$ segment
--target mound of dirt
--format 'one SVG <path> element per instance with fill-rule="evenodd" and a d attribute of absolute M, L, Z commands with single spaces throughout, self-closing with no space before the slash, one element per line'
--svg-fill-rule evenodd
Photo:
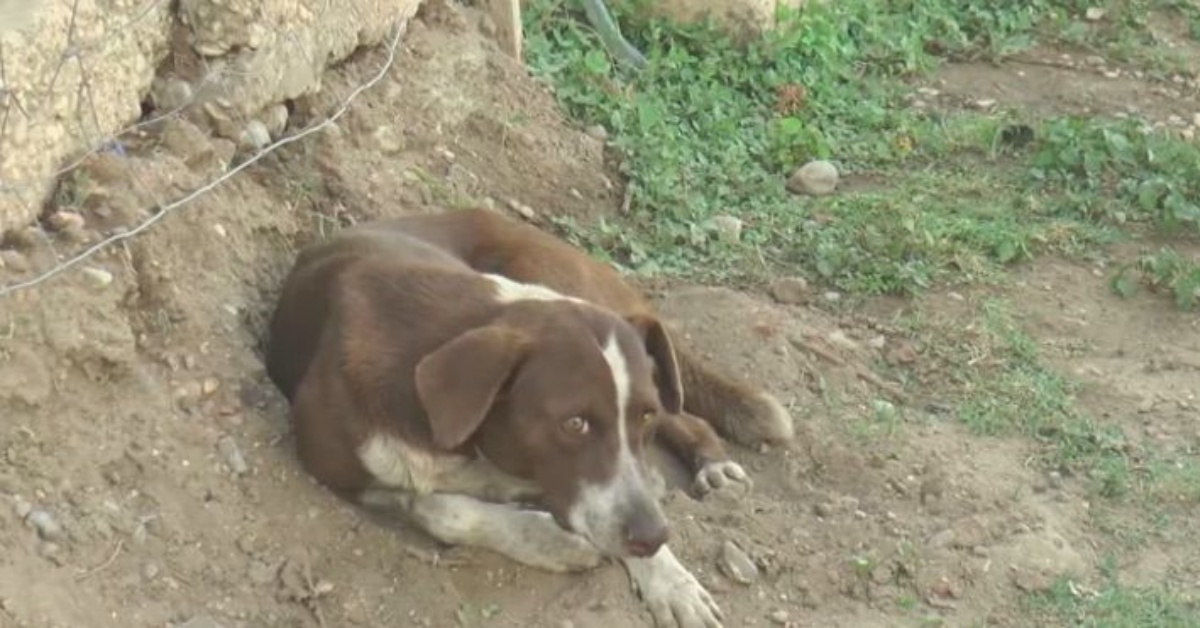
<path fill-rule="evenodd" d="M 479 33 L 480 13 L 431 3 L 410 29 L 401 58 L 382 83 L 364 94 L 334 127 L 276 153 L 143 233 L 42 285 L 17 292 L 2 303 L 0 354 L 0 502 L 0 623 L 21 627 L 502 625 L 537 626 L 641 626 L 649 621 L 615 565 L 570 578 L 532 571 L 480 550 L 437 547 L 415 532 L 370 519 L 315 485 L 295 464 L 285 405 L 264 376 L 260 350 L 264 317 L 296 249 L 329 230 L 356 220 L 477 203 L 535 218 L 561 214 L 587 219 L 617 211 L 622 194 L 602 142 L 565 122 L 549 93 Z M 896 387 L 870 368 L 880 361 L 917 358 L 902 336 L 881 324 L 722 288 L 674 286 L 656 297 L 691 342 L 717 363 L 778 393 L 798 419 L 799 435 L 795 448 L 733 452 L 754 473 L 755 489 L 748 497 L 671 498 L 676 552 L 718 596 L 731 625 L 894 626 L 941 614 L 960 624 L 987 619 L 1002 626 L 1020 590 L 1045 586 L 1053 576 L 1085 568 L 1076 516 L 1084 504 L 1046 506 L 1055 497 L 1023 489 L 1033 483 L 1021 445 L 997 441 L 973 446 L 951 425 L 907 407 Z M 35 270 L 49 268 L 59 252 L 146 219 L 155 204 L 201 186 L 236 156 L 232 144 L 208 138 L 184 120 L 171 120 L 128 147 L 126 155 L 97 154 L 75 171 L 63 189 L 87 227 L 22 239 L 21 255 Z M 321 95 L 295 104 L 291 125 L 297 129 L 326 116 L 383 62 L 380 52 L 366 52 L 326 76 Z M 750 560 L 749 582 L 728 576 L 727 561 Z M 896 421 L 909 425 L 908 438 L 888 432 Z M 11 263 L 5 281 L 25 276 Z"/>

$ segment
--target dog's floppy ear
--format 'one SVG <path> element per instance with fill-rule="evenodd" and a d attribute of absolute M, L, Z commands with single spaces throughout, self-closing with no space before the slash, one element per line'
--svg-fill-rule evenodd
<path fill-rule="evenodd" d="M 678 361 L 674 347 L 666 328 L 658 318 L 647 314 L 634 314 L 627 317 L 627 321 L 640 333 L 644 340 L 645 349 L 655 365 L 655 381 L 664 410 L 671 414 L 677 414 L 683 410 L 684 393 L 680 375 Z"/>
<path fill-rule="evenodd" d="M 421 359 L 415 370 L 415 382 L 417 394 L 427 414 L 435 446 L 445 449 L 453 449 L 465 443 L 479 427 L 487 415 L 499 391 L 525 353 L 529 343 L 527 336 L 508 328 L 492 325 L 467 331 Z"/>

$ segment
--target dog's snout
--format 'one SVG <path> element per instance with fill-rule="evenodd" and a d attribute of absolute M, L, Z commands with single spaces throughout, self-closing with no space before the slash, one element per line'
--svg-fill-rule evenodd
<path fill-rule="evenodd" d="M 647 512 L 643 512 L 631 517 L 626 527 L 626 548 L 629 554 L 638 557 L 651 557 L 668 541 L 669 532 L 667 524 L 663 515 L 655 509 L 651 509 Z"/>

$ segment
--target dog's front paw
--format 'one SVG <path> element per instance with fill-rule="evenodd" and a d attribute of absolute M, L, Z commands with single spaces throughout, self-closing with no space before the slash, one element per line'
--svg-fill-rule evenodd
<path fill-rule="evenodd" d="M 668 548 L 663 546 L 655 556 L 647 559 L 627 559 L 626 564 L 635 588 L 650 612 L 657 628 L 723 628 L 723 613 L 711 595 L 699 582 L 692 573 L 682 566 Z"/>
<path fill-rule="evenodd" d="M 522 513 L 526 518 L 521 527 L 520 540 L 512 544 L 507 553 L 525 564 L 553 572 L 572 572 L 589 570 L 598 566 L 603 558 L 598 549 L 584 537 L 564 529 L 557 524 L 548 513 L 527 511 Z"/>
<path fill-rule="evenodd" d="M 723 460 L 705 464 L 696 475 L 694 482 L 694 490 L 702 497 L 714 491 L 721 490 L 736 490 L 744 493 L 749 491 L 752 486 L 752 480 L 743 468 L 737 463 L 730 460 Z"/>

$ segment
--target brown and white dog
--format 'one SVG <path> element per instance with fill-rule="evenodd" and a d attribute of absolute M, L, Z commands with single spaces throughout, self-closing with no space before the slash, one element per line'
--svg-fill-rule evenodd
<path fill-rule="evenodd" d="M 651 433 L 689 465 L 700 492 L 749 481 L 742 468 L 729 459 L 713 427 L 742 444 L 791 439 L 791 418 L 773 396 L 714 372 L 676 344 L 651 307 L 615 270 L 541 230 L 481 209 L 374 221 L 349 228 L 302 251 L 287 279 L 271 323 L 267 363 L 269 376 L 290 402 L 300 460 L 309 473 L 343 498 L 368 506 L 398 506 L 418 525 L 441 542 L 487 548 L 523 563 L 556 572 L 588 569 L 607 557 L 621 560 L 658 625 L 684 628 L 721 626 L 721 612 L 709 594 L 666 546 L 668 527 L 641 455 Z"/>

